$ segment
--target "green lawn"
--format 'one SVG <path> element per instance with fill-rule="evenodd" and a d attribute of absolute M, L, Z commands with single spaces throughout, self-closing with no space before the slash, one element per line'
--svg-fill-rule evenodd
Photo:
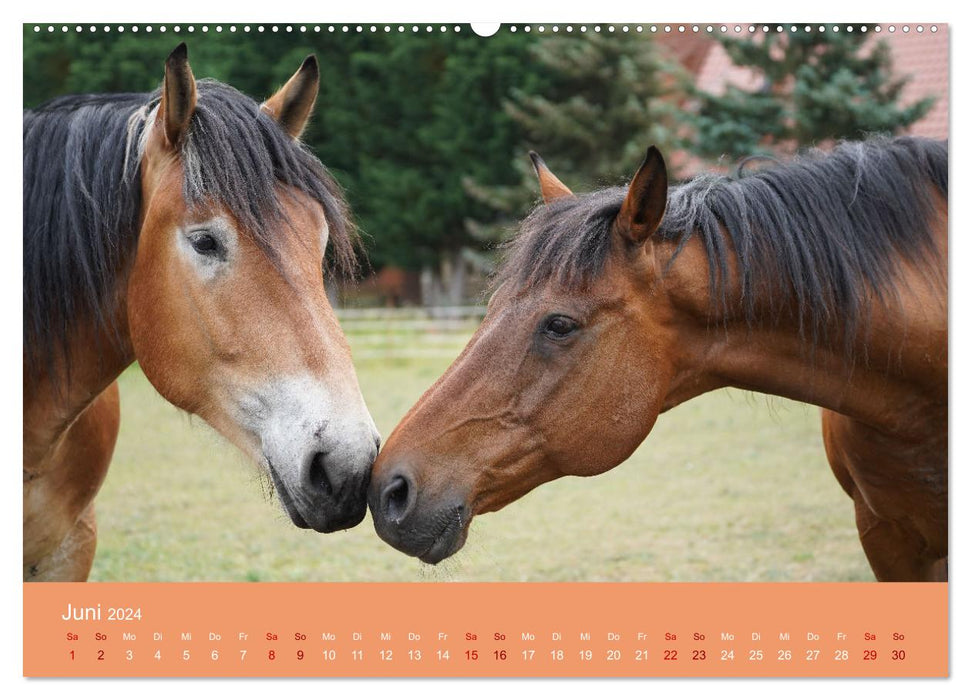
<path fill-rule="evenodd" d="M 412 581 L 417 580 L 760 581 L 873 580 L 855 532 L 851 502 L 836 483 L 823 456 L 817 408 L 735 391 L 721 391 L 696 399 L 661 417 L 650 437 L 626 463 L 604 475 L 590 479 L 566 478 L 543 486 L 502 511 L 476 518 L 466 546 L 458 555 L 433 568 L 389 548 L 376 537 L 369 519 L 353 530 L 324 536 L 292 527 L 258 470 L 198 419 L 189 419 L 157 395 L 136 366 L 121 376 L 122 431 L 109 475 L 97 501 L 100 534 L 92 580 Z M 355 362 L 365 397 L 382 434 L 387 436 L 400 416 L 450 363 L 445 358 L 385 359 L 371 355 Z"/>

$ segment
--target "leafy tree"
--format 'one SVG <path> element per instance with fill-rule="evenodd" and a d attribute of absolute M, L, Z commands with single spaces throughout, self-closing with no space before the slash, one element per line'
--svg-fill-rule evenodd
<path fill-rule="evenodd" d="M 898 104 L 906 80 L 892 78 L 890 47 L 884 42 L 873 43 L 871 38 L 857 27 L 844 27 L 838 32 L 766 33 L 756 40 L 717 37 L 734 64 L 754 71 L 762 80 L 761 87 L 753 92 L 729 85 L 721 96 L 695 91 L 697 103 L 684 114 L 693 131 L 687 146 L 698 155 L 716 158 L 725 155 L 735 158 L 751 154 L 844 138 L 862 138 L 873 132 L 898 132 L 924 116 L 935 101 L 930 97 L 908 106 Z"/>

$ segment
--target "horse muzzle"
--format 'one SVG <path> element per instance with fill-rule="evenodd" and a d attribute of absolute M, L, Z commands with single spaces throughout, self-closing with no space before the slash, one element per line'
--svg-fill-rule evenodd
<path fill-rule="evenodd" d="M 268 457 L 267 462 L 277 493 L 286 512 L 297 527 L 311 529 L 323 533 L 347 529 L 361 523 L 367 511 L 367 497 L 371 466 L 377 453 L 377 442 L 370 451 L 350 457 L 321 451 L 313 452 L 298 470 L 284 471 Z"/>
<path fill-rule="evenodd" d="M 410 471 L 404 464 L 387 470 L 382 474 L 372 478 L 368 494 L 368 501 L 377 534 L 391 546 L 426 563 L 436 564 L 458 551 L 465 543 L 471 516 L 464 500 L 458 497 L 426 494 L 420 492 Z"/>
<path fill-rule="evenodd" d="M 380 437 L 358 391 L 350 396 L 335 394 L 321 382 L 309 377 L 297 377 L 268 382 L 239 395 L 237 400 L 239 423 L 259 441 L 259 448 L 284 509 L 297 527 L 329 532 L 350 528 L 361 522 L 367 511 L 367 493 L 371 470 L 380 446 Z"/>

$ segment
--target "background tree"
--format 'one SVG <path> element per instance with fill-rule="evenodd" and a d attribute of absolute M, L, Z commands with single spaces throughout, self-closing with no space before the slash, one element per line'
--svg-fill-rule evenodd
<path fill-rule="evenodd" d="M 836 139 L 860 139 L 872 133 L 897 133 L 924 116 L 934 103 L 931 97 L 907 106 L 898 104 L 906 79 L 894 79 L 889 46 L 860 31 L 860 27 L 841 26 L 840 31 L 780 33 L 766 33 L 758 40 L 717 37 L 735 65 L 752 70 L 762 79 L 760 88 L 752 92 L 729 85 L 721 96 L 694 90 L 696 101 L 685 113 L 685 121 L 692 129 L 686 147 L 702 157 L 715 158 L 725 156 L 736 158 L 756 153 L 786 150 Z"/>
<path fill-rule="evenodd" d="M 519 140 L 514 124 L 501 108 L 502 101 L 514 86 L 529 88 L 538 78 L 527 61 L 530 38 L 503 33 L 485 42 L 472 34 L 453 34 L 395 38 L 351 56 L 347 75 L 354 94 L 345 116 L 355 120 L 344 132 L 354 134 L 354 163 L 348 169 L 350 191 L 369 194 L 352 200 L 363 229 L 370 235 L 369 252 L 374 265 L 394 264 L 408 268 L 435 267 L 440 258 L 457 255 L 464 247 L 475 244 L 463 225 L 464 218 L 477 215 L 484 208 L 464 192 L 462 178 L 469 175 L 491 183 L 507 182 L 516 174 L 508 172 L 508 163 Z M 323 105 L 321 123 L 326 130 L 332 120 L 332 106 Z"/>
<path fill-rule="evenodd" d="M 755 41 L 718 38 L 736 65 L 754 70 L 762 85 L 753 92 L 730 87 L 720 96 L 696 91 L 668 47 L 644 33 L 601 32 L 547 34 L 501 31 L 485 41 L 471 32 L 214 32 L 130 32 L 37 32 L 24 26 L 24 107 L 32 107 L 53 96 L 70 93 L 151 91 L 161 85 L 163 60 L 180 40 L 187 41 L 195 75 L 219 79 L 256 98 L 268 96 L 288 78 L 308 53 L 316 53 L 321 69 L 320 96 L 304 140 L 344 185 L 374 270 L 389 265 L 417 271 L 450 303 L 461 301 L 467 263 L 488 267 L 492 249 L 539 198 L 527 151 L 537 150 L 562 180 L 577 191 L 621 183 L 635 171 L 648 145 L 657 144 L 665 154 L 674 177 L 688 155 L 709 159 L 783 150 L 837 138 L 857 138 L 869 132 L 898 132 L 928 112 L 932 98 L 905 107 L 899 104 L 904 81 L 892 78 L 889 46 L 858 30 L 759 34 Z"/>
<path fill-rule="evenodd" d="M 151 91 L 160 85 L 164 59 L 179 40 L 187 40 L 195 76 L 219 79 L 260 100 L 282 84 L 308 53 L 316 53 L 321 69 L 321 86 L 316 111 L 303 138 L 345 187 L 354 214 L 366 238 L 367 253 L 374 268 L 391 264 L 410 269 L 427 269 L 433 277 L 441 277 L 440 262 L 453 269 L 464 269 L 459 260 L 463 253 L 481 246 L 464 227 L 465 218 L 488 214 L 488 209 L 467 194 L 461 183 L 466 175 L 491 184 L 511 183 L 519 175 L 507 167 L 520 140 L 518 128 L 501 106 L 514 86 L 527 93 L 542 82 L 542 73 L 529 60 L 528 46 L 537 41 L 530 35 L 504 32 L 485 41 L 469 32 L 407 34 L 374 32 L 292 34 L 205 32 L 171 34 L 91 33 L 36 33 L 24 27 L 24 107 L 32 107 L 53 96 L 70 93 Z M 452 296 L 461 295 L 461 280 L 457 280 Z"/>
<path fill-rule="evenodd" d="M 507 169 L 520 175 L 514 184 L 502 187 L 489 186 L 471 177 L 466 179 L 466 191 L 491 209 L 489 217 L 467 221 L 467 228 L 481 241 L 501 239 L 510 224 L 523 215 L 539 196 L 535 177 L 526 152 L 537 150 L 563 182 L 577 192 L 620 183 L 631 176 L 640 164 L 649 145 L 655 144 L 665 152 L 672 150 L 677 140 L 676 104 L 685 94 L 686 76 L 677 63 L 663 55 L 649 36 L 634 34 L 609 34 L 592 34 L 547 36 L 530 48 L 530 58 L 548 73 L 546 85 L 540 90 L 513 89 L 503 108 L 521 132 L 521 140 Z"/>

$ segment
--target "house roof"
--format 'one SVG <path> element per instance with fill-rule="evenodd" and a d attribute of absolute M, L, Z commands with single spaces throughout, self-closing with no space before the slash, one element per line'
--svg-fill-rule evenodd
<path fill-rule="evenodd" d="M 937 98 L 930 112 L 908 129 L 908 133 L 935 138 L 947 138 L 949 129 L 949 33 L 947 25 L 941 24 L 936 32 L 930 32 L 928 24 L 920 34 L 914 30 L 904 33 L 898 28 L 893 34 L 885 30 L 879 34 L 873 34 L 871 41 L 885 41 L 890 47 L 895 77 L 909 79 L 902 91 L 901 100 L 903 104 L 912 104 L 929 95 Z M 755 71 L 735 66 L 720 43 L 706 35 L 688 34 L 658 36 L 658 41 L 688 70 L 695 75 L 696 86 L 707 92 L 719 94 L 730 84 L 743 89 L 756 90 L 761 84 L 761 76 Z"/>

